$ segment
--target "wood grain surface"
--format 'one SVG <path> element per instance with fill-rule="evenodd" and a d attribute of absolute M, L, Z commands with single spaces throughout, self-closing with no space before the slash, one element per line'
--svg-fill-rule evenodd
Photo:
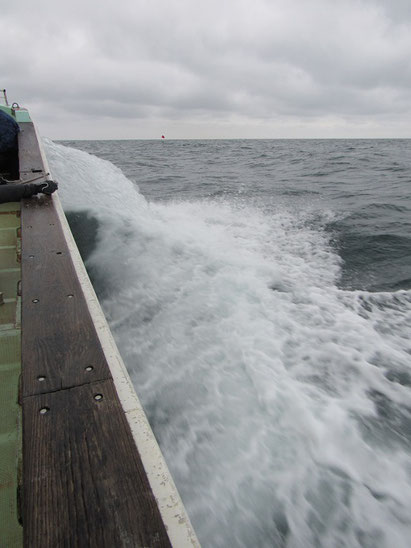
<path fill-rule="evenodd" d="M 124 414 L 118 401 L 112 381 L 104 381 L 66 390 L 25 398 L 23 416 L 25 436 L 24 469 L 25 483 L 24 529 L 27 547 L 90 546 L 103 547 L 170 546 L 167 535 L 138 454 L 135 449 Z"/>
<path fill-rule="evenodd" d="M 20 131 L 18 135 L 19 159 L 19 164 L 20 178 L 22 181 L 26 181 L 43 173 L 44 168 L 37 137 L 33 123 L 22 123 L 20 126 Z"/>
<path fill-rule="evenodd" d="M 35 198 L 22 201 L 22 320 L 24 328 L 22 333 L 23 385 L 23 396 L 53 391 L 111 377 L 101 346 L 77 277 L 51 197 Z"/>
<path fill-rule="evenodd" d="M 118 396 L 64 238 L 52 197 L 43 196 L 22 200 L 22 384 L 20 397 L 23 409 L 23 513 L 24 546 L 28 548 L 93 547 L 100 548 L 170 546 L 168 536 Z M 30 172 L 31 159 L 36 166 L 36 157 L 31 154 L 20 163 Z"/>

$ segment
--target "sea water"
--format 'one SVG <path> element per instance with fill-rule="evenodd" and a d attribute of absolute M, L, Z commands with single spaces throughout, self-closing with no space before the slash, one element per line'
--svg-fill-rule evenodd
<path fill-rule="evenodd" d="M 411 140 L 291 140 L 167 141 L 111 141 L 46 143 L 46 151 L 65 208 L 116 341 L 203 547 L 410 547 L 411 531 Z"/>

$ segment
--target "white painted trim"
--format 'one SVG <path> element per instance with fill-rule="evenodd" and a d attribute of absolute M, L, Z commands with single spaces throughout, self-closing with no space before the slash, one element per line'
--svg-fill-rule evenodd
<path fill-rule="evenodd" d="M 200 545 L 163 456 L 148 421 L 112 335 L 70 229 L 57 192 L 52 197 L 66 240 L 78 278 L 113 378 L 118 395 L 132 432 L 133 438 L 141 458 L 149 481 L 169 537 L 172 547 L 179 548 L 200 547 Z M 50 173 L 48 163 L 40 140 L 37 134 L 45 171 Z"/>

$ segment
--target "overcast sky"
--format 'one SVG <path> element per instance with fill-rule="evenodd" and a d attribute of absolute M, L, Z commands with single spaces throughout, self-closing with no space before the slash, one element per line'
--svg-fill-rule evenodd
<path fill-rule="evenodd" d="M 10 100 L 29 107 L 43 135 L 55 139 L 160 138 L 163 133 L 168 138 L 237 138 L 326 137 L 411 137 L 411 0 L 202 0 L 66 0 L 0 0 L 0 88 L 7 88 Z"/>

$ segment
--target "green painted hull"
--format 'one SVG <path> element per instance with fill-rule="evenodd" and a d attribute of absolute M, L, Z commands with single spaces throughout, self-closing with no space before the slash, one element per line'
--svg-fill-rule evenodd
<path fill-rule="evenodd" d="M 30 117 L 29 113 L 26 109 L 22 109 L 16 110 L 11 107 L 3 105 L 0 105 L 0 110 L 2 110 L 11 116 L 13 116 L 18 123 L 23 122 L 30 122 L 32 121 Z"/>
<path fill-rule="evenodd" d="M 19 496 L 21 475 L 21 438 L 22 434 L 21 413 L 21 408 L 18 401 L 19 397 L 19 385 L 21 370 L 21 298 L 18 294 L 21 277 L 20 252 L 20 203 L 0 204 L 0 292 L 0 354 L 0 516 L 1 546 L 13 548 L 22 546 L 23 538 L 23 532 L 19 520 L 18 500 Z"/>

